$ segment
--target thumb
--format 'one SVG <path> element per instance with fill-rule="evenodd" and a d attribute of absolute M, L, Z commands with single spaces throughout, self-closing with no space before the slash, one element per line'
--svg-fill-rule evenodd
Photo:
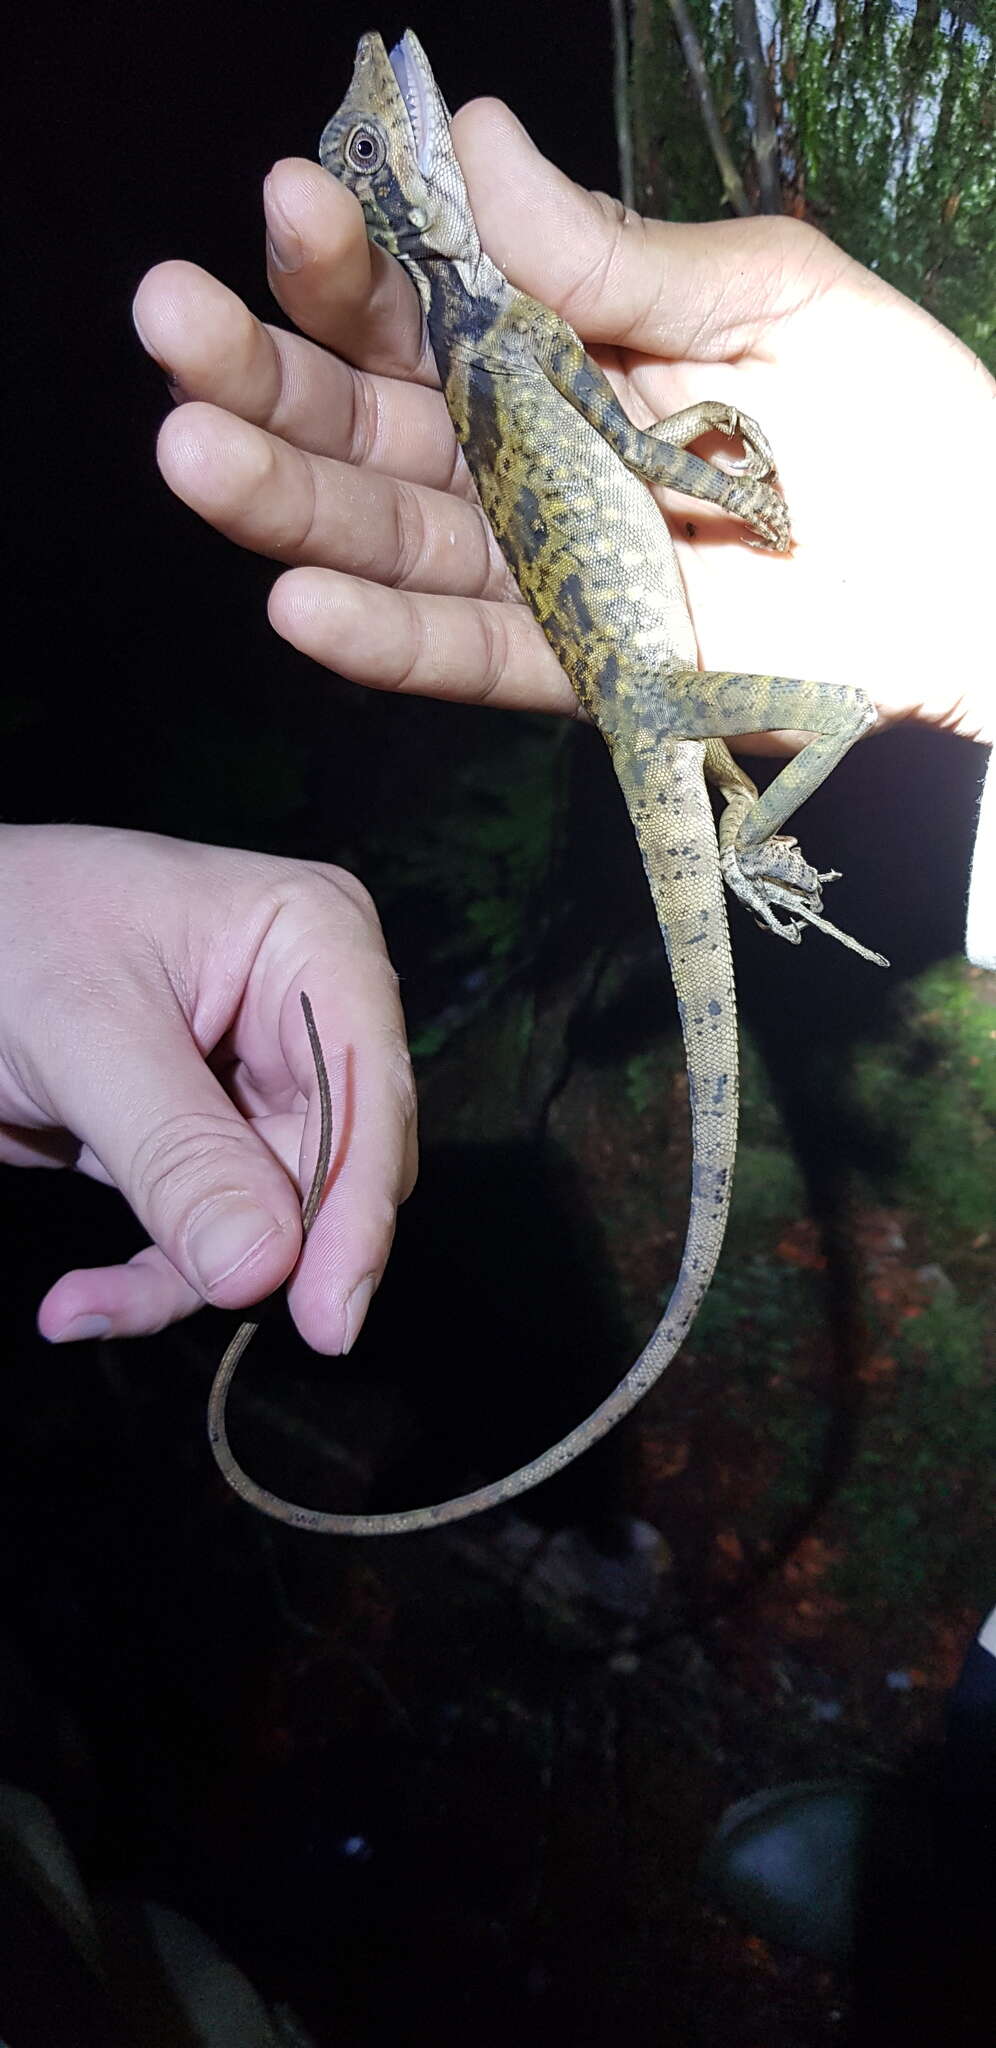
<path fill-rule="evenodd" d="M 771 320 L 806 303 L 850 260 L 810 228 L 777 216 L 696 224 L 661 222 L 624 210 L 618 200 L 581 188 L 542 155 L 518 120 L 500 100 L 482 99 L 470 103 L 453 118 L 453 138 L 484 247 L 513 284 L 549 305 L 572 324 L 586 342 L 622 345 L 656 355 L 714 361 L 738 355 L 755 346 Z"/>
<path fill-rule="evenodd" d="M 144 1000 L 127 1006 L 119 997 L 103 1031 L 89 1030 L 85 1044 L 68 1057 L 58 1087 L 48 1081 L 47 1092 L 62 1123 L 83 1141 L 98 1169 L 118 1188 L 170 1264 L 201 1298 L 229 1308 L 260 1299 L 277 1287 L 294 1267 L 302 1240 L 299 1195 L 287 1173 L 238 1110 L 206 1064 L 179 1009 Z"/>

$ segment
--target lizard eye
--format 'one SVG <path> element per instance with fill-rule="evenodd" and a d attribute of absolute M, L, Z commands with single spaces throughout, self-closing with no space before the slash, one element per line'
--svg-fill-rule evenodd
<path fill-rule="evenodd" d="M 386 142 L 379 130 L 365 123 L 361 123 L 352 130 L 347 138 L 344 149 L 345 160 L 356 172 L 368 175 L 374 174 L 382 168 L 386 159 Z"/>

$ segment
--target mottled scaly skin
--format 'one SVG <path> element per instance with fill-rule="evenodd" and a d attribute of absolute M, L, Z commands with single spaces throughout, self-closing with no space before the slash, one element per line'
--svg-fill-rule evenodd
<path fill-rule="evenodd" d="M 722 404 L 702 404 L 644 434 L 634 427 L 573 331 L 545 307 L 512 289 L 483 251 L 450 141 L 447 113 L 418 40 L 408 33 L 391 60 L 377 35 L 362 38 L 350 92 L 322 136 L 321 161 L 361 199 L 370 236 L 405 264 L 419 291 L 450 414 L 489 521 L 521 590 L 607 744 L 635 829 L 677 990 L 688 1065 L 693 1134 L 693 1172 L 689 1225 L 678 1279 L 663 1319 L 639 1359 L 611 1396 L 559 1444 L 506 1478 L 450 1502 L 387 1515 L 345 1516 L 285 1504 L 248 1479 L 216 1435 L 215 1452 L 235 1488 L 266 1512 L 312 1530 L 377 1535 L 431 1527 L 499 1504 L 550 1476 L 612 1427 L 658 1377 L 685 1338 L 715 1269 L 729 1207 L 737 1125 L 737 1037 L 734 987 L 723 880 L 773 929 L 794 942 L 803 919 L 834 932 L 821 916 L 820 881 L 779 827 L 874 715 L 856 690 L 820 690 L 782 678 L 703 675 L 674 548 L 647 479 L 720 503 L 777 549 L 788 545 L 788 516 L 771 484 L 772 456 L 757 425 Z M 724 734 L 791 726 L 821 734 L 761 798 L 725 748 Z M 688 453 L 684 444 L 714 426 L 740 435 L 747 450 L 745 471 L 735 477 Z M 708 775 L 727 800 L 718 842 L 706 785 Z"/>
<path fill-rule="evenodd" d="M 671 966 L 685 1039 L 693 1124 L 693 1185 L 685 1256 L 668 1311 L 627 1381 L 586 1425 L 585 1443 L 602 1434 L 659 1374 L 685 1336 L 710 1282 L 724 1232 L 736 1145 L 738 1056 L 733 969 L 713 818 L 703 775 L 704 741 L 675 739 L 667 676 L 696 666 L 696 645 L 678 565 L 661 513 L 645 485 L 609 450 L 600 434 L 537 369 L 522 340 L 544 331 L 556 343 L 561 323 L 545 308 L 504 284 L 483 338 L 467 350 L 468 303 L 454 272 L 433 276 L 429 326 L 451 416 L 492 528 L 519 584 L 586 709 L 606 740 L 634 826 Z M 529 1469 L 534 1484 L 578 1452 L 570 1437 Z M 499 1497 L 521 1490 L 516 1473 Z M 481 360 L 482 345 L 501 367 Z"/>

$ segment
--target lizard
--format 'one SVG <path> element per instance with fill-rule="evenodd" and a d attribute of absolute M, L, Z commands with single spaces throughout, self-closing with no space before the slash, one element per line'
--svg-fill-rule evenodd
<path fill-rule="evenodd" d="M 434 1506 L 376 1514 L 331 1513 L 283 1502 L 251 1479 L 232 1457 L 223 1422 L 228 1383 L 252 1325 L 243 1325 L 221 1364 L 212 1393 L 208 1432 L 221 1469 L 242 1496 L 273 1517 L 319 1532 L 376 1536 L 431 1528 L 503 1504 L 563 1468 L 633 1408 L 683 1344 L 711 1281 L 726 1229 L 737 1137 L 738 1059 L 735 986 L 723 885 L 775 934 L 796 945 L 809 923 L 880 966 L 889 963 L 825 920 L 821 886 L 838 875 L 814 871 L 783 826 L 876 718 L 874 706 L 857 687 L 699 669 L 695 633 L 669 528 L 648 484 L 661 484 L 723 507 L 777 552 L 790 547 L 789 521 L 768 442 L 754 420 L 721 401 L 701 401 L 641 431 L 575 332 L 552 311 L 512 286 L 483 249 L 450 135 L 449 115 L 420 42 L 409 30 L 391 54 L 375 32 L 360 38 L 350 90 L 321 136 L 320 160 L 359 199 L 370 239 L 401 262 L 418 292 L 448 409 L 483 509 L 519 587 L 564 667 L 583 709 L 605 740 L 633 824 L 675 984 L 688 1072 L 693 1152 L 689 1221 L 679 1272 L 661 1321 L 616 1390 L 556 1445 L 503 1478 Z M 734 735 L 791 728 L 814 735 L 760 795 L 725 743 Z M 740 438 L 746 454 L 735 472 L 698 458 L 690 444 L 715 428 Z M 724 801 L 717 832 L 708 791 L 711 783 Z M 304 1207 L 313 1214 L 321 1191 L 317 1175 Z M 321 1081 L 322 1050 L 308 1027 Z"/>

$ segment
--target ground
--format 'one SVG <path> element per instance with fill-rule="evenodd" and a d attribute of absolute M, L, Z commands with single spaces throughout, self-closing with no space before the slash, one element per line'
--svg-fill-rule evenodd
<path fill-rule="evenodd" d="M 92 1883 L 157 1896 L 195 1916 L 318 2044 L 375 2044 L 417 2032 L 440 2042 L 548 2039 L 819 2048 L 858 2023 L 847 1979 L 760 1942 L 698 1894 L 695 1870 L 710 1828 L 728 1802 L 762 1785 L 849 1771 L 901 1771 L 939 1740 L 944 1696 L 992 1588 L 991 1477 L 996 1432 L 991 1171 L 996 984 L 954 961 L 911 984 L 892 1038 L 850 1048 L 834 1115 L 866 1135 L 861 1171 L 803 1178 L 784 1118 L 749 1039 L 738 1190 L 720 1274 L 688 1346 L 632 1422 L 576 1473 L 504 1515 L 405 1542 L 336 1544 L 267 1525 L 226 1492 L 206 1454 L 205 1381 L 226 1333 L 205 1317 L 147 1345 L 48 1354 L 39 1377 L 24 1320 L 22 1364 L 13 1363 L 4 1496 L 6 1624 L 59 1706 L 57 1738 L 21 1733 L 3 1768 L 60 1810 Z M 679 1253 L 688 1173 L 686 1093 L 677 1036 L 657 1030 L 622 1058 L 609 1044 L 635 982 L 654 968 L 640 946 L 523 1015 L 518 996 L 485 1010 L 423 1073 L 427 1164 L 387 1282 L 349 1369 L 301 1356 L 282 1318 L 268 1320 L 232 1401 L 235 1442 L 254 1473 L 303 1497 L 341 1506 L 373 1485 L 380 1506 L 437 1495 L 538 1448 L 596 1400 L 652 1323 Z M 104 1230 L 103 1190 L 77 1189 L 76 1238 Z M 30 1214 L 43 1215 L 45 1176 L 21 1177 Z"/>

